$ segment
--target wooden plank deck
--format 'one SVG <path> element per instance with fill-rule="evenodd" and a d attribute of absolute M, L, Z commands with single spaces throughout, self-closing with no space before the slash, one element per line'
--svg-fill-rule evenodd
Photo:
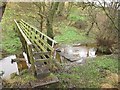
<path fill-rule="evenodd" d="M 33 88 L 37 88 L 38 86 L 38 88 L 43 86 L 52 84 L 60 82 L 59 81 L 58 79 L 55 75 L 51 74 L 50 75 L 44 78 L 40 79 L 36 81 L 34 81 L 30 83 L 32 87 Z"/>

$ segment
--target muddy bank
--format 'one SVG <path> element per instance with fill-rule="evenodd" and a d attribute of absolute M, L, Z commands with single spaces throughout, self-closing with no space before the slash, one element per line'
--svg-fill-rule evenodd
<path fill-rule="evenodd" d="M 0 60 L 1 60 L 6 57 L 10 55 L 9 54 L 3 50 L 0 49 Z"/>

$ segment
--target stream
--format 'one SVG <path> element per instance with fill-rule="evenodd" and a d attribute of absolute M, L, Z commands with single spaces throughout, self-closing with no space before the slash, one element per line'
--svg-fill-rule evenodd
<path fill-rule="evenodd" d="M 64 45 L 58 48 L 57 49 L 56 51 L 63 57 L 67 59 L 72 62 L 76 61 L 80 63 L 81 62 L 85 59 L 88 58 L 92 58 L 96 57 L 96 51 L 97 49 L 93 47 L 84 46 L 76 45 Z"/>
<path fill-rule="evenodd" d="M 61 56 L 66 58 L 70 60 L 68 61 L 71 61 L 71 63 L 75 62 L 82 63 L 80 62 L 84 61 L 85 58 L 91 57 L 92 58 L 97 56 L 95 55 L 96 49 L 92 47 L 93 48 L 89 48 L 85 46 L 72 46 L 68 45 L 66 46 L 61 46 L 59 49 L 60 52 L 59 52 Z M 0 77 L 3 79 L 9 79 L 11 74 L 14 73 L 15 73 L 19 74 L 18 69 L 17 63 L 15 62 L 11 63 L 11 59 L 16 59 L 16 56 L 14 55 L 10 55 L 12 56 L 9 56 L 0 60 L 0 72 L 3 72 L 3 75 Z M 27 61 L 27 56 L 24 52 L 23 55 L 25 57 L 27 65 L 29 66 L 27 67 L 30 67 Z"/>

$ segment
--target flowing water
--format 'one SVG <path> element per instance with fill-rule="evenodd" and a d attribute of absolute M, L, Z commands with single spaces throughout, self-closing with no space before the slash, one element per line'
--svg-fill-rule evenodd
<path fill-rule="evenodd" d="M 94 48 L 89 48 L 85 46 L 81 46 L 77 47 L 79 46 L 76 47 L 68 45 L 69 46 L 65 46 L 60 48 L 62 55 L 70 59 L 79 63 L 83 61 L 85 59 L 83 58 L 92 57 L 96 57 L 95 53 L 96 51 L 96 49 Z M 16 62 L 11 63 L 11 59 L 16 59 L 16 56 L 14 55 L 10 55 L 12 56 L 9 56 L 0 60 L 0 72 L 3 71 L 4 72 L 3 76 L 0 77 L 4 79 L 9 79 L 11 74 L 14 73 L 15 73 L 19 74 L 17 64 Z M 27 57 L 27 56 L 24 52 L 23 54 L 26 60 L 28 67 L 30 67 L 30 64 L 28 64 Z"/>
<path fill-rule="evenodd" d="M 86 58 L 91 58 L 96 57 L 96 48 L 92 47 L 82 46 L 78 46 L 68 45 L 64 45 L 59 48 L 58 49 L 59 52 L 61 56 L 62 56 L 71 61 L 76 61 L 81 62 Z"/>

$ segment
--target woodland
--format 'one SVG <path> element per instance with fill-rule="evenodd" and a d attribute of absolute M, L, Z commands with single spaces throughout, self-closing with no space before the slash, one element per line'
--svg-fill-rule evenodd
<path fill-rule="evenodd" d="M 57 65 L 53 67 L 51 72 L 59 79 L 58 83 L 54 85 L 48 85 L 43 87 L 46 88 L 118 88 L 119 84 L 118 75 L 118 68 L 119 62 L 118 64 L 119 48 L 119 35 L 118 35 L 120 28 L 118 27 L 120 22 L 119 17 L 120 7 L 120 3 L 113 0 L 109 3 L 105 2 L 101 2 L 100 0 L 96 0 L 96 2 L 10 2 L 4 3 L 6 6 L 1 20 L 0 25 L 2 28 L 0 31 L 1 40 L 0 44 L 2 48 L 2 50 L 0 50 L 1 58 L 8 57 L 6 56 L 13 55 L 17 55 L 21 53 L 22 51 L 22 44 L 19 37 L 18 37 L 17 33 L 14 29 L 15 24 L 14 19 L 19 20 L 23 19 L 25 21 L 37 28 L 38 30 L 59 43 L 59 46 L 65 45 L 69 45 L 78 44 L 86 45 L 87 48 L 92 47 L 96 48 L 96 57 L 92 58 L 88 58 L 84 59 L 86 60 L 84 64 L 71 64 L 71 66 L 67 66 L 66 62 L 68 62 L 67 59 L 65 63 L 57 63 Z M 31 75 L 28 69 L 24 69 L 21 73 L 20 75 L 12 74 L 10 79 L 6 80 L 7 79 L 3 79 L 3 87 L 8 88 L 21 88 L 25 85 L 28 89 L 30 87 L 28 83 L 32 81 L 36 81 L 35 77 Z M 53 44 L 49 41 L 48 40 L 48 44 L 52 45 Z M 2 7 L 3 3 L 1 3 Z"/>

